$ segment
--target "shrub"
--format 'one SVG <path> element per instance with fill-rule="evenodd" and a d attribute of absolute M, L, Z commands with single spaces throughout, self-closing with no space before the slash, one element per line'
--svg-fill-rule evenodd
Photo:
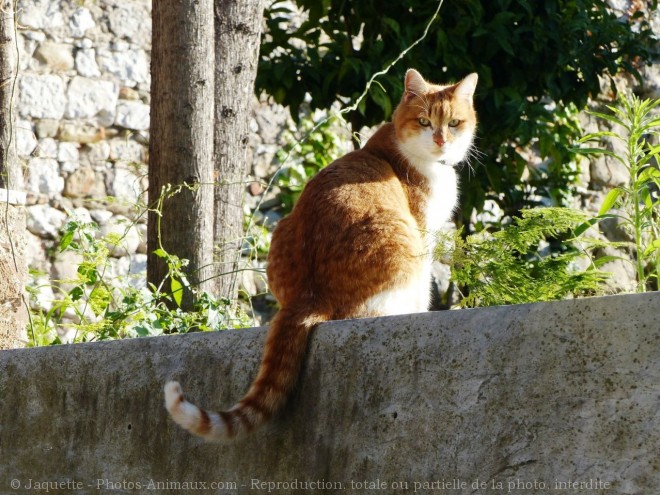
<path fill-rule="evenodd" d="M 469 307 L 511 304 L 545 301 L 596 294 L 602 291 L 602 284 L 608 276 L 597 268 L 603 261 L 593 261 L 588 253 L 574 248 L 569 241 L 575 237 L 575 232 L 589 220 L 589 216 L 579 211 L 566 208 L 536 208 L 522 211 L 522 216 L 514 219 L 513 223 L 494 233 L 484 232 L 468 235 L 464 240 L 458 231 L 449 244 L 443 239 L 438 243 L 437 258 L 450 262 L 453 281 L 466 290 L 460 305 Z M 560 240 L 560 248 L 556 250 L 549 249 L 547 239 Z M 580 269 L 581 257 L 589 262 L 586 269 Z"/>
<path fill-rule="evenodd" d="M 200 294 L 193 312 L 185 312 L 180 309 L 175 289 L 170 295 L 155 287 L 140 286 L 129 275 L 121 276 L 111 275 L 110 262 L 110 250 L 121 242 L 122 235 L 97 236 L 98 228 L 96 224 L 70 219 L 64 228 L 59 243 L 59 250 L 76 252 L 82 257 L 75 278 L 71 280 L 55 281 L 51 286 L 57 295 L 48 311 L 31 310 L 28 331 L 28 346 L 37 346 L 63 343 L 59 334 L 72 329 L 71 341 L 80 342 L 161 335 L 168 333 L 181 333 L 249 326 L 252 322 L 233 302 L 226 300 L 217 300 L 207 293 Z M 165 257 L 171 269 L 168 280 L 181 279 L 180 269 L 185 266 L 185 262 L 163 251 L 158 255 Z M 38 287 L 27 288 L 33 302 L 32 307 L 37 307 Z M 161 287 L 167 285 L 165 279 Z"/>
<path fill-rule="evenodd" d="M 463 181 L 463 218 L 467 221 L 474 210 L 481 210 L 487 198 L 497 202 L 506 215 L 516 215 L 522 208 L 536 205 L 539 191 L 560 205 L 569 193 L 576 173 L 569 147 L 581 134 L 574 113 L 585 106 L 589 96 L 600 93 L 599 77 L 610 77 L 623 70 L 638 76 L 636 64 L 648 58 L 653 34 L 639 11 L 625 22 L 617 18 L 602 0 L 552 0 L 541 2 L 522 0 L 467 0 L 444 5 L 428 36 L 370 88 L 369 94 L 348 117 L 354 131 L 387 120 L 401 96 L 403 76 L 407 67 L 414 67 L 433 81 L 457 80 L 470 72 L 479 72 L 480 80 L 475 98 L 480 120 L 478 147 L 483 153 L 483 169 Z M 261 58 L 255 90 L 272 95 L 277 102 L 289 106 L 294 119 L 298 119 L 300 107 L 307 97 L 313 110 L 357 99 L 371 77 L 417 40 L 438 7 L 438 3 L 419 0 L 396 2 L 361 2 L 297 0 L 293 3 L 275 2 L 266 11 L 267 28 L 261 48 Z M 520 184 L 528 163 L 519 150 L 535 143 L 548 164 L 540 174 L 530 169 L 530 188 Z M 292 22 L 298 9 L 304 13 L 302 23 Z M 654 0 L 649 9 L 658 7 Z"/>
<path fill-rule="evenodd" d="M 660 145 L 650 143 L 654 136 L 657 144 L 660 134 L 660 117 L 657 112 L 660 107 L 660 100 L 640 99 L 633 95 L 619 98 L 619 107 L 608 106 L 610 113 L 589 112 L 618 127 L 611 131 L 601 131 L 586 135 L 580 140 L 580 144 L 599 142 L 604 139 L 617 140 L 623 144 L 626 153 L 620 155 L 603 147 L 595 148 L 581 147 L 575 151 L 587 155 L 606 155 L 622 164 L 628 172 L 628 182 L 609 191 L 602 204 L 597 221 L 616 216 L 634 240 L 634 250 L 637 291 L 642 292 L 653 287 L 657 288 L 660 281 L 660 203 L 658 199 L 660 188 L 660 171 L 658 167 L 658 157 L 660 157 Z"/>

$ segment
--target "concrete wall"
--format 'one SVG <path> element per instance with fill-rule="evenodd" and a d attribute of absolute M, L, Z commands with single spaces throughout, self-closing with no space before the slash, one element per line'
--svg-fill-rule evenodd
<path fill-rule="evenodd" d="M 284 414 L 268 427 L 238 445 L 207 444 L 177 428 L 167 417 L 162 404 L 162 385 L 171 377 L 181 380 L 190 398 L 212 408 L 230 405 L 243 394 L 254 374 L 261 354 L 264 329 L 255 329 L 0 352 L 0 493 L 34 493 L 35 483 L 62 483 L 60 493 L 160 493 L 149 488 L 170 487 L 169 493 L 268 493 L 270 481 L 270 493 L 335 493 L 327 487 L 336 482 L 347 493 L 443 493 L 560 493 L 653 494 L 660 488 L 660 293 L 645 294 L 327 323 L 315 331 L 300 387 Z"/>

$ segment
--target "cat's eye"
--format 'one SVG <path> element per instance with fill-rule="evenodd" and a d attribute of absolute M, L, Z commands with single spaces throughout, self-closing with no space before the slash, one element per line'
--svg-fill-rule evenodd
<path fill-rule="evenodd" d="M 453 119 L 448 123 L 449 127 L 457 127 L 460 123 L 461 122 L 457 119 Z"/>
<path fill-rule="evenodd" d="M 419 124 L 424 127 L 427 127 L 431 125 L 431 122 L 427 119 L 423 117 L 420 117 L 418 120 Z"/>

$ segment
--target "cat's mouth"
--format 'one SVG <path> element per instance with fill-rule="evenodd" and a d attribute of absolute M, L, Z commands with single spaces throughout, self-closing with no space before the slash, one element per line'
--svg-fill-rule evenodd
<path fill-rule="evenodd" d="M 437 147 L 434 154 L 436 157 L 435 162 L 441 165 L 448 166 L 452 166 L 453 164 L 448 161 L 449 159 L 448 155 L 447 150 L 439 147 Z"/>
<path fill-rule="evenodd" d="M 445 156 L 439 157 L 436 161 L 437 164 L 441 166 L 447 166 L 455 168 L 460 168 L 462 165 L 464 161 L 462 160 L 457 161 L 452 159 L 453 158 Z"/>

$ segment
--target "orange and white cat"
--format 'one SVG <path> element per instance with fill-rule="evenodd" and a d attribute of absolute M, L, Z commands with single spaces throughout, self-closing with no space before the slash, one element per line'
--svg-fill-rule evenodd
<path fill-rule="evenodd" d="M 270 324 L 261 365 L 256 378 L 244 398 L 228 411 L 208 412 L 185 400 L 179 383 L 170 381 L 165 387 L 165 404 L 175 422 L 192 433 L 211 440 L 228 441 L 253 430 L 271 418 L 283 405 L 295 386 L 305 354 L 310 333 L 319 323 L 330 320 L 420 312 L 429 310 L 433 235 L 450 217 L 457 203 L 457 179 L 455 167 L 470 155 L 476 127 L 476 115 L 472 104 L 478 75 L 471 74 L 454 85 L 437 85 L 426 82 L 416 70 L 406 72 L 404 94 L 389 123 L 383 124 L 364 147 L 339 159 L 318 173 L 307 185 L 290 215 L 280 222 L 273 235 L 267 272 L 270 287 L 281 308 Z"/>

